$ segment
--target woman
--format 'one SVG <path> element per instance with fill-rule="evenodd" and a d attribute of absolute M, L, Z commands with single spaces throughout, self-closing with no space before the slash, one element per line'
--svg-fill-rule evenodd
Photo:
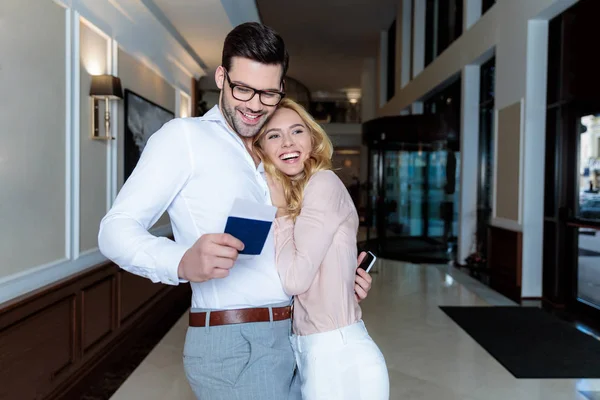
<path fill-rule="evenodd" d="M 257 136 L 254 146 L 264 165 L 271 193 L 272 202 L 278 209 L 274 225 L 276 246 L 276 263 L 285 291 L 294 297 L 293 334 L 291 338 L 302 386 L 302 395 L 304 400 L 323 399 L 363 399 L 376 400 L 389 398 L 389 382 L 385 361 L 378 347 L 369 336 L 361 319 L 361 310 L 354 292 L 357 248 L 356 238 L 359 222 L 357 212 L 349 193 L 341 181 L 331 170 L 332 144 L 324 131 L 300 105 L 285 98 L 272 117 Z"/>

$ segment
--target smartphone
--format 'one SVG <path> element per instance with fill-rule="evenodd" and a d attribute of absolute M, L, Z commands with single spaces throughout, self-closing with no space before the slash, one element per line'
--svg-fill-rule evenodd
<path fill-rule="evenodd" d="M 362 261 L 358 268 L 362 268 L 364 270 L 368 273 L 370 271 L 374 264 L 377 258 L 371 251 L 367 251 L 367 254 Z"/>

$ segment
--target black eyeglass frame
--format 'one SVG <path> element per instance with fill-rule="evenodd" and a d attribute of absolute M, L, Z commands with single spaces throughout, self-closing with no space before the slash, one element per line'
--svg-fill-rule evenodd
<path fill-rule="evenodd" d="M 260 90 L 244 85 L 232 83 L 228 74 L 228 72 L 224 67 L 225 76 L 227 80 L 229 86 L 231 90 L 232 95 L 236 100 L 246 102 L 252 100 L 256 94 L 259 94 L 259 99 L 262 104 L 266 106 L 277 106 L 282 100 L 285 96 L 285 92 L 281 91 L 267 90 Z M 247 99 L 241 99 L 235 96 L 234 91 L 236 87 L 244 88 L 252 91 L 252 95 Z M 262 99 L 262 93 L 267 94 L 276 94 L 280 96 L 279 100 L 274 104 L 269 104 L 265 103 Z M 283 80 L 281 85 L 284 86 Z"/>

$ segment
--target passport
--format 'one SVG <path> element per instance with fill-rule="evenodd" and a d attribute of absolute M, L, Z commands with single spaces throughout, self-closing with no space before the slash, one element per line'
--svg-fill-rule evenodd
<path fill-rule="evenodd" d="M 273 222 L 228 216 L 225 232 L 226 233 L 230 234 L 243 242 L 245 246 L 243 250 L 238 254 L 257 255 L 261 254 L 263 248 Z"/>
<path fill-rule="evenodd" d="M 272 206 L 244 199 L 236 199 L 228 216 L 224 232 L 232 235 L 244 243 L 244 250 L 239 253 L 240 255 L 253 256 L 261 254 L 272 225 L 277 209 Z"/>

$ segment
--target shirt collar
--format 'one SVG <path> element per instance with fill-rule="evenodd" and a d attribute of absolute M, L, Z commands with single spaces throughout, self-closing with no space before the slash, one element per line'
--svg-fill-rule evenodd
<path fill-rule="evenodd" d="M 214 121 L 221 122 L 226 126 L 228 126 L 218 105 L 215 105 L 201 117 L 201 119 L 209 121 Z"/>
<path fill-rule="evenodd" d="M 237 141 L 243 146 L 245 145 L 242 140 L 236 132 L 234 132 L 225 119 L 218 105 L 215 105 L 200 118 L 205 121 L 212 121 L 220 123 L 223 128 Z"/>

